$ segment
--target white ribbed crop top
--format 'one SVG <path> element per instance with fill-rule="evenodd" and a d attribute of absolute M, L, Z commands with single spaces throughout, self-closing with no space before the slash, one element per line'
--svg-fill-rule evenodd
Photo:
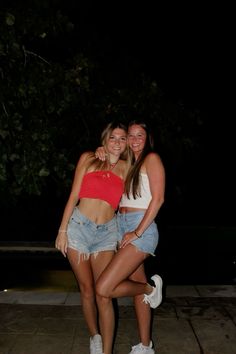
<path fill-rule="evenodd" d="M 151 200 L 152 196 L 150 190 L 149 180 L 147 174 L 141 173 L 140 174 L 140 191 L 141 197 L 137 196 L 135 200 L 131 192 L 129 198 L 128 198 L 126 194 L 123 194 L 119 205 L 121 207 L 129 207 L 134 208 L 147 209 Z"/>

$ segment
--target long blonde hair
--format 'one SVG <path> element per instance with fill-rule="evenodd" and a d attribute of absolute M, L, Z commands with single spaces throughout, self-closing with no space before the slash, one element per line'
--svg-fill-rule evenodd
<path fill-rule="evenodd" d="M 127 128 L 123 123 L 115 121 L 113 121 L 108 124 L 104 129 L 101 134 L 101 144 L 106 150 L 106 146 L 109 139 L 114 129 L 118 128 L 124 130 L 127 134 Z M 90 168 L 92 165 L 95 170 L 105 170 L 109 168 L 109 162 L 107 159 L 104 161 L 100 161 L 102 160 L 96 158 L 94 153 L 91 153 L 91 159 L 89 165 Z M 120 155 L 119 159 L 127 161 L 131 161 L 131 152 L 127 145 L 127 147 L 124 152 Z"/>

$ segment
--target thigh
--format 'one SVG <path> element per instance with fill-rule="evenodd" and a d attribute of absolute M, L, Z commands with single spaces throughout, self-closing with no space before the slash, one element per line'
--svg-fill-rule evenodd
<path fill-rule="evenodd" d="M 70 264 L 80 287 L 93 288 L 94 288 L 94 282 L 92 269 L 89 257 L 87 259 L 78 254 L 78 251 L 70 248 L 68 248 L 67 255 Z"/>
<path fill-rule="evenodd" d="M 96 281 L 101 274 L 111 261 L 114 256 L 114 251 L 103 251 L 96 254 L 92 254 L 90 258 L 91 262 L 91 265 L 94 279 L 95 283 Z"/>
<path fill-rule="evenodd" d="M 135 281 L 143 283 L 147 283 L 147 278 L 145 272 L 144 264 L 142 263 L 129 277 L 129 279 Z"/>
<path fill-rule="evenodd" d="M 128 278 L 144 261 L 149 255 L 139 251 L 136 247 L 130 244 L 125 247 L 118 250 L 114 256 L 108 267 L 103 271 L 99 279 L 99 282 L 102 282 L 106 287 L 110 289 L 114 289 L 120 282 Z"/>

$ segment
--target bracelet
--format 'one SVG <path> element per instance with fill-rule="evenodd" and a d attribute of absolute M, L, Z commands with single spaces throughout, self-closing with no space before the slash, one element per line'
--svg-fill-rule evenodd
<path fill-rule="evenodd" d="M 63 229 L 59 229 L 58 232 L 61 233 L 67 233 L 67 230 Z"/>
<path fill-rule="evenodd" d="M 136 230 L 134 230 L 134 234 L 139 238 L 143 235 L 138 234 Z"/>

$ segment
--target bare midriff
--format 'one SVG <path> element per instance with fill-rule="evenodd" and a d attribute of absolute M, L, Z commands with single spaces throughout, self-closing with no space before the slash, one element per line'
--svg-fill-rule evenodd
<path fill-rule="evenodd" d="M 81 198 L 79 203 L 77 206 L 81 213 L 88 218 L 88 219 L 97 224 L 104 224 L 108 222 L 114 217 L 115 213 L 114 209 L 112 208 L 110 204 L 105 201 L 99 199 L 85 198 Z"/>
<path fill-rule="evenodd" d="M 121 214 L 130 213 L 134 212 L 143 211 L 144 211 L 145 213 L 146 209 L 139 208 L 127 207 L 121 207 L 120 206 L 119 211 Z"/>

